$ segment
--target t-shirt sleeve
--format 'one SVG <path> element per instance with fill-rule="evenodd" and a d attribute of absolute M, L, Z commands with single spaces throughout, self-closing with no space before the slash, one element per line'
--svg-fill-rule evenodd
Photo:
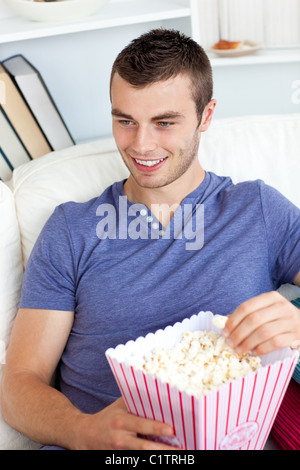
<path fill-rule="evenodd" d="M 293 204 L 279 192 L 275 189 L 267 185 L 261 184 L 261 201 L 268 241 L 269 258 L 270 268 L 275 286 L 278 287 L 282 284 L 287 283 L 292 283 L 296 276 L 300 270 L 300 209 Z"/>
<path fill-rule="evenodd" d="M 74 258 L 72 242 L 64 214 L 63 206 L 58 206 L 43 228 L 34 246 L 28 261 L 25 271 L 21 298 L 19 307 L 58 310 L 75 311 L 75 285 Z"/>

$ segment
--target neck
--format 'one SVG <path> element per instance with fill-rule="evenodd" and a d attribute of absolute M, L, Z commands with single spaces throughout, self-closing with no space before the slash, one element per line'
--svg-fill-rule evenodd
<path fill-rule="evenodd" d="M 185 174 L 171 183 L 164 186 L 150 188 L 140 186 L 131 175 L 124 185 L 124 194 L 126 195 L 130 202 L 143 204 L 149 208 L 149 209 L 161 223 L 165 227 L 167 226 L 179 206 L 185 197 L 196 189 L 203 181 L 205 177 L 205 172 L 198 162 L 196 169 L 193 165 Z"/>

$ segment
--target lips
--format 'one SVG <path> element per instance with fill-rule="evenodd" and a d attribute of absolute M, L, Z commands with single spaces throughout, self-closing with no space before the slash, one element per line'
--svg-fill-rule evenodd
<path fill-rule="evenodd" d="M 137 163 L 143 165 L 143 166 L 152 167 L 156 165 L 165 159 L 166 158 L 163 158 L 159 160 L 143 160 L 135 159 Z"/>
<path fill-rule="evenodd" d="M 148 172 L 156 170 L 162 166 L 167 159 L 167 157 L 164 157 L 160 159 L 153 160 L 139 159 L 132 157 L 132 159 L 136 167 L 140 170 L 146 172 Z"/>

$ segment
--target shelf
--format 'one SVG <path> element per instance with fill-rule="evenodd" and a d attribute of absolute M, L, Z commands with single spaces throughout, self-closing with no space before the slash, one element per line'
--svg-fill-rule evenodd
<path fill-rule="evenodd" d="M 242 57 L 231 58 L 219 57 L 212 52 L 208 53 L 211 63 L 213 67 L 228 66 L 255 65 L 263 64 L 282 63 L 291 63 L 296 62 L 300 63 L 300 45 L 297 46 L 268 48 L 264 48 L 257 52 L 251 55 Z"/>
<path fill-rule="evenodd" d="M 51 23 L 43 23 L 30 21 L 17 16 L 0 19 L 0 44 L 5 43 L 52 36 L 71 33 L 95 30 L 147 22 L 186 17 L 190 16 L 190 8 L 179 2 L 175 2 L 170 0 L 133 0 L 129 2 L 113 2 L 106 5 L 94 15 L 75 22 Z"/>

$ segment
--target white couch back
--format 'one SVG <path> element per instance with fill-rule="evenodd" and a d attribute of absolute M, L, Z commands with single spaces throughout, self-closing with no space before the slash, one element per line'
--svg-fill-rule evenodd
<path fill-rule="evenodd" d="M 112 140 L 109 139 L 73 147 L 47 155 L 20 167 L 14 171 L 12 180 L 6 185 L 0 182 L 0 381 L 1 379 L 1 348 L 5 349 L 8 345 L 11 328 L 17 309 L 22 281 L 22 261 L 25 266 L 34 243 L 40 231 L 56 205 L 69 200 L 84 201 L 96 196 L 113 182 L 127 177 L 128 172 L 122 161 Z M 202 136 L 199 159 L 205 169 L 226 176 L 231 176 L 234 182 L 259 178 L 278 189 L 293 202 L 300 207 L 300 114 L 279 116 L 257 116 L 218 120 L 213 122 L 209 130 Z M 29 448 L 36 446 L 4 423 L 0 415 L 0 449 Z M 299 293 L 298 289 L 291 288 L 290 298 L 296 298 Z"/>
<path fill-rule="evenodd" d="M 121 158 L 112 138 L 76 146 L 44 156 L 18 168 L 14 171 L 12 180 L 8 183 L 14 194 L 17 215 L 21 236 L 23 263 L 25 267 L 36 239 L 43 226 L 57 205 L 70 200 L 78 202 L 86 201 L 100 194 L 113 182 L 127 177 L 128 171 Z"/>
<path fill-rule="evenodd" d="M 300 113 L 291 115 L 251 116 L 240 118 L 221 119 L 212 122 L 211 126 L 202 139 L 199 158 L 205 169 L 213 171 L 222 176 L 230 176 L 235 183 L 247 180 L 261 179 L 277 189 L 300 208 Z"/>

